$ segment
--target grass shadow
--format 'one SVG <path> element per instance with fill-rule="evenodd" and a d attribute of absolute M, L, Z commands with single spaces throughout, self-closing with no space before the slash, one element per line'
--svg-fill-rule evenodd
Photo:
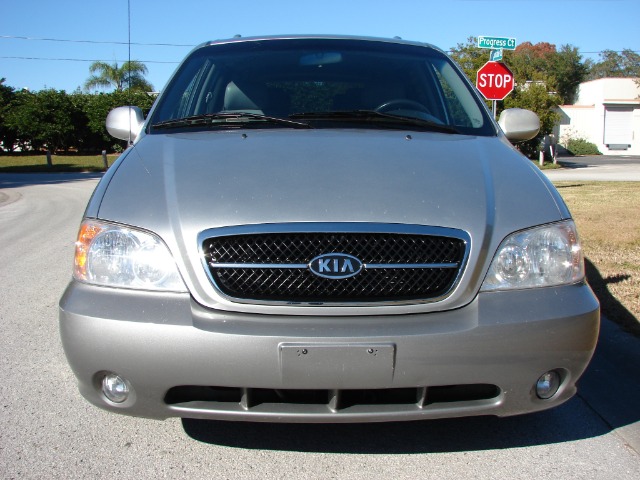
<path fill-rule="evenodd" d="M 573 162 L 572 161 L 565 159 L 558 159 L 557 163 L 563 168 L 570 169 L 581 169 L 588 168 L 590 164 Z"/>
<path fill-rule="evenodd" d="M 0 167 L 0 173 L 59 173 L 68 172 L 72 173 L 85 172 L 104 172 L 105 170 L 103 166 L 86 166 L 62 163 L 63 164 L 43 165 L 34 165 L 8 166 Z"/>
<path fill-rule="evenodd" d="M 94 179 L 99 179 L 105 174 L 102 172 L 76 172 L 54 173 L 4 173 L 0 168 L 0 189 L 5 189 L 18 188 L 30 185 L 38 185 L 57 184 L 80 181 Z"/>

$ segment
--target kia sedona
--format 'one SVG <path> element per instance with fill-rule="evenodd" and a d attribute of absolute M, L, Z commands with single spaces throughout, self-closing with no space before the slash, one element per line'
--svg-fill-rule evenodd
<path fill-rule="evenodd" d="M 88 204 L 77 238 L 72 279 L 60 301 L 59 318 L 63 347 L 82 394 L 90 403 L 112 412 L 159 419 L 171 417 L 270 422 L 375 422 L 486 415 L 505 416 L 534 412 L 562 404 L 576 393 L 576 384 L 593 354 L 599 329 L 599 304 L 585 280 L 584 259 L 574 221 L 553 184 L 512 145 L 536 136 L 540 124 L 535 114 L 526 110 L 506 109 L 496 123 L 477 91 L 446 53 L 431 45 L 400 40 L 334 36 L 234 38 L 206 43 L 194 49 L 176 70 L 145 119 L 137 107 L 120 107 L 108 114 L 107 131 L 131 143 L 98 184 Z"/>

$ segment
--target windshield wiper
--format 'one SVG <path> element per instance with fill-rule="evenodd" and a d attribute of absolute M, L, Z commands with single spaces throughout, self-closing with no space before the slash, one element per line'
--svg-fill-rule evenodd
<path fill-rule="evenodd" d="M 307 129 L 313 127 L 307 123 L 293 120 L 269 116 L 261 114 L 245 112 L 218 112 L 198 115 L 162 121 L 152 124 L 153 129 L 166 129 L 205 126 L 212 125 L 230 127 L 238 127 L 250 124 L 263 123 L 281 125 L 296 128 L 303 128 Z"/>
<path fill-rule="evenodd" d="M 321 120 L 334 121 L 357 122 L 370 122 L 382 124 L 389 126 L 411 126 L 416 127 L 422 130 L 436 131 L 446 133 L 459 134 L 460 132 L 454 127 L 436 122 L 420 118 L 403 116 L 380 112 L 373 110 L 353 110 L 349 111 L 329 111 L 296 113 L 288 116 L 292 119 Z"/>

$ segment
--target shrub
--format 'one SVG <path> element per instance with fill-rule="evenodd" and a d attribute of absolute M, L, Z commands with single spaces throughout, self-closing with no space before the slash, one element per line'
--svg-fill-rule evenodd
<path fill-rule="evenodd" d="M 541 141 L 544 137 L 552 133 L 554 126 L 559 122 L 560 117 L 556 110 L 560 100 L 558 96 L 549 93 L 546 85 L 539 83 L 535 83 L 524 89 L 516 89 L 510 96 L 505 99 L 504 104 L 505 109 L 514 107 L 527 109 L 533 111 L 540 118 L 540 130 L 534 139 L 524 142 L 518 144 L 518 149 L 527 157 L 533 159 L 537 159 L 539 154 Z"/>
<path fill-rule="evenodd" d="M 596 145 L 584 139 L 580 138 L 572 138 L 567 141 L 566 147 L 569 152 L 574 155 L 603 155 L 598 149 Z"/>
<path fill-rule="evenodd" d="M 36 151 L 46 148 L 53 153 L 57 150 L 67 151 L 71 149 L 85 153 L 96 153 L 102 150 L 111 151 L 114 140 L 106 131 L 105 124 L 107 113 L 115 107 L 126 105 L 137 105 L 147 113 L 154 102 L 154 97 L 139 91 L 86 94 L 79 91 L 69 94 L 64 91 L 49 89 L 33 92 L 25 90 L 16 92 L 3 84 L 4 79 L 0 78 L 0 142 L 4 149 L 11 151 L 18 145 L 23 151 L 32 150 Z M 126 142 L 119 143 L 121 147 L 126 146 Z"/>

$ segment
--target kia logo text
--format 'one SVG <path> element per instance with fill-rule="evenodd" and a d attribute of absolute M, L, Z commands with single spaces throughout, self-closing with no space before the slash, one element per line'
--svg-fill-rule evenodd
<path fill-rule="evenodd" d="M 344 279 L 352 277 L 360 273 L 363 268 L 363 263 L 357 258 L 351 255 L 340 253 L 332 253 L 316 256 L 309 264 L 309 268 L 313 274 L 322 278 L 335 279 Z"/>

